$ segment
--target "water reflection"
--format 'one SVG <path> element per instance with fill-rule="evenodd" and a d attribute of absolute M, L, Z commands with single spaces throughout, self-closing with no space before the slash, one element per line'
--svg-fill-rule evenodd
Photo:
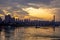
<path fill-rule="evenodd" d="M 19 28 L 15 28 L 15 30 L 9 30 L 10 33 L 6 33 L 4 29 L 0 32 L 0 40 L 60 40 L 60 31 L 59 33 L 60 27 L 56 27 L 54 32 L 52 27 L 43 27 L 39 28 L 29 27 L 26 28 L 22 27 L 17 27 Z M 9 37 L 8 38 L 8 36 L 9 36 Z"/>

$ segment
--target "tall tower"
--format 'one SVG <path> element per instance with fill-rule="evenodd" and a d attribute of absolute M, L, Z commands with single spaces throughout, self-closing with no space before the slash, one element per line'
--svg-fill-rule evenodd
<path fill-rule="evenodd" d="M 53 19 L 52 22 L 55 22 L 55 15 L 53 15 Z"/>
<path fill-rule="evenodd" d="M 53 28 L 54 33 L 55 31 L 55 15 L 53 15 L 53 21 L 52 19 Z"/>

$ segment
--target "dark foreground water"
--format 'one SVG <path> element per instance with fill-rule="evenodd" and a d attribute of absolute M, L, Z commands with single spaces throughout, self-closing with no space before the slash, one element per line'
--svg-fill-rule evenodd
<path fill-rule="evenodd" d="M 60 35 L 60 27 L 56 27 L 54 32 L 52 27 L 40 27 L 42 28 L 29 27 L 23 28 L 25 27 L 18 27 L 20 28 L 16 28 L 15 30 L 10 30 L 10 32 L 8 33 L 3 32 L 6 30 L 3 29 L 0 33 L 0 40 L 60 40 L 60 37 L 59 39 Z"/>

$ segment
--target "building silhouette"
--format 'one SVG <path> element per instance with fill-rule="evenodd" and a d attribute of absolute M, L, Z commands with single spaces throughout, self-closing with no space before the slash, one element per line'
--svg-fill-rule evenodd
<path fill-rule="evenodd" d="M 6 24 L 10 25 L 19 26 L 17 25 L 22 26 L 55 26 L 53 27 L 58 26 L 60 25 L 60 22 L 56 22 L 55 19 L 55 15 L 53 16 L 53 20 L 52 21 L 48 21 L 36 20 L 24 19 L 25 20 L 14 19 L 16 18 L 9 16 L 11 15 L 5 15 L 5 19 L 3 21 L 1 17 L 0 18 L 0 24 L 4 25 L 8 25 Z"/>
<path fill-rule="evenodd" d="M 0 25 L 2 22 L 2 18 L 0 16 Z"/>
<path fill-rule="evenodd" d="M 53 15 L 53 19 L 52 22 L 55 22 L 55 15 Z"/>

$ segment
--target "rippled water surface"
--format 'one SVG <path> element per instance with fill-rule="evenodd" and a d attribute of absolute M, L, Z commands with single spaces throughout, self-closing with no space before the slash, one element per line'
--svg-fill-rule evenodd
<path fill-rule="evenodd" d="M 29 27 L 23 28 L 25 27 L 18 27 L 20 28 L 16 28 L 15 30 L 10 30 L 9 34 L 8 32 L 7 34 L 4 29 L 0 32 L 0 40 L 60 40 L 60 27 L 56 27 L 55 30 L 55 32 L 52 27 L 40 27 L 42 28 Z"/>

